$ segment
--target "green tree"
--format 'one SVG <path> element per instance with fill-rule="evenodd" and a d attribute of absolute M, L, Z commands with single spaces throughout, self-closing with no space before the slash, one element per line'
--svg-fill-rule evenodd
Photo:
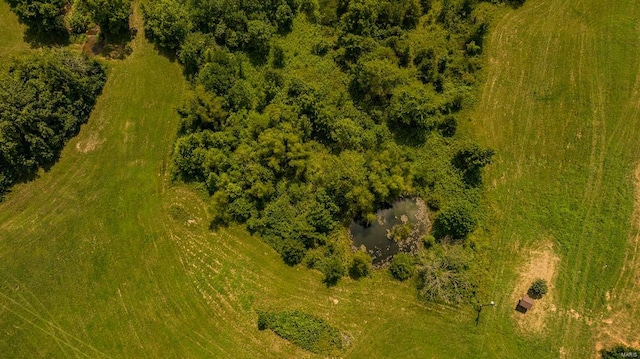
<path fill-rule="evenodd" d="M 191 77 L 197 74 L 205 63 L 206 59 L 206 54 L 211 52 L 209 50 L 215 47 L 215 40 L 213 36 L 209 34 L 205 34 L 198 32 L 194 32 L 187 34 L 178 53 L 178 59 L 183 66 L 185 74 L 190 77 Z"/>
<path fill-rule="evenodd" d="M 352 71 L 352 78 L 350 86 L 351 91 L 354 97 L 361 99 L 367 103 L 373 105 L 386 105 L 391 97 L 394 87 L 402 81 L 398 67 L 388 60 L 373 59 L 375 60 L 360 61 L 355 65 Z"/>
<path fill-rule="evenodd" d="M 435 238 L 444 238 L 448 236 L 452 237 L 454 239 L 459 239 L 463 238 L 474 230 L 477 225 L 476 210 L 467 200 L 458 200 L 439 212 L 434 221 L 433 230 Z"/>
<path fill-rule="evenodd" d="M 328 286 L 332 286 L 336 285 L 340 278 L 344 276 L 346 272 L 345 266 L 340 258 L 336 256 L 332 256 L 332 257 L 326 260 L 322 269 L 324 276 L 323 282 Z"/>
<path fill-rule="evenodd" d="M 174 51 L 178 50 L 187 35 L 191 29 L 191 24 L 185 7 L 177 0 L 152 0 L 141 5 L 144 21 L 145 34 L 163 48 Z"/>
<path fill-rule="evenodd" d="M 30 28 L 40 33 L 57 32 L 65 31 L 64 24 L 64 17 L 70 5 L 70 0 L 6 0 L 22 23 L 26 24 Z"/>
<path fill-rule="evenodd" d="M 389 267 L 389 271 L 394 278 L 398 280 L 403 281 L 408 279 L 412 277 L 415 273 L 415 266 L 413 257 L 408 254 L 400 252 L 394 255 Z"/>
<path fill-rule="evenodd" d="M 548 293 L 548 288 L 547 281 L 543 279 L 537 278 L 532 284 L 528 291 L 528 293 L 531 297 L 535 299 L 539 299 L 543 296 Z"/>
<path fill-rule="evenodd" d="M 357 279 L 368 276 L 371 271 L 371 265 L 372 259 L 370 255 L 364 251 L 358 251 L 353 255 L 349 269 L 349 274 L 353 279 Z"/>
<path fill-rule="evenodd" d="M 88 12 L 91 13 L 93 19 L 100 27 L 101 35 L 105 38 L 112 38 L 124 35 L 129 31 L 129 18 L 132 12 L 131 1 L 129 0 L 84 0 Z"/>

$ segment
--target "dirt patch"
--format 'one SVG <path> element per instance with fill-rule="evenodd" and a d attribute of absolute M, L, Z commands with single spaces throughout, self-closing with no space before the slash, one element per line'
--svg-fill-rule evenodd
<path fill-rule="evenodd" d="M 90 152 L 94 150 L 103 143 L 105 142 L 105 139 L 100 139 L 97 133 L 92 133 L 87 139 L 78 141 L 76 145 L 76 150 L 77 150 L 82 153 L 86 153 Z"/>
<path fill-rule="evenodd" d="M 520 328 L 529 333 L 533 332 L 537 333 L 541 333 L 545 325 L 549 314 L 557 311 L 557 307 L 554 303 L 555 289 L 555 282 L 556 272 L 560 259 L 554 251 L 551 239 L 546 239 L 529 250 L 527 256 L 526 261 L 523 265 L 519 267 L 520 276 L 511 298 L 514 309 L 518 301 L 528 290 L 533 282 L 539 278 L 546 280 L 548 284 L 548 293 L 541 299 L 534 301 L 534 306 L 525 313 L 521 313 L 514 310 L 512 315 Z"/>
<path fill-rule="evenodd" d="M 635 203 L 632 217 L 634 229 L 630 235 L 630 243 L 618 284 L 614 290 L 606 295 L 607 304 L 605 317 L 600 321 L 596 340 L 596 351 L 620 344 L 636 348 L 640 347 L 640 335 L 637 334 L 640 327 L 640 162 L 634 170 L 634 177 Z"/>

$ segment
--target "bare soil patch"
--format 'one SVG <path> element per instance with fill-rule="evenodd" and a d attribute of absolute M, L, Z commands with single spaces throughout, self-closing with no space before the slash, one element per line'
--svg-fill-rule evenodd
<path fill-rule="evenodd" d="M 554 302 L 556 273 L 560 259 L 554 251 L 551 239 L 545 239 L 528 251 L 525 263 L 519 267 L 519 277 L 513 293 L 511 297 L 511 301 L 514 308 L 522 296 L 526 294 L 532 283 L 539 278 L 546 280 L 548 284 L 548 293 L 540 299 L 534 301 L 534 306 L 525 313 L 521 313 L 515 310 L 512 313 L 514 319 L 523 331 L 529 332 L 541 333 L 550 314 L 556 312 L 557 308 Z"/>

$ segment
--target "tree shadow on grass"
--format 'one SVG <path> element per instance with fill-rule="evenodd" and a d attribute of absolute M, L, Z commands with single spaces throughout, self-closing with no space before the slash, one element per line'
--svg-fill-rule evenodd
<path fill-rule="evenodd" d="M 31 48 L 50 47 L 59 47 L 66 46 L 70 44 L 70 38 L 68 33 L 63 28 L 57 31 L 47 32 L 39 31 L 39 30 L 28 27 L 23 36 L 23 40 L 30 45 Z"/>

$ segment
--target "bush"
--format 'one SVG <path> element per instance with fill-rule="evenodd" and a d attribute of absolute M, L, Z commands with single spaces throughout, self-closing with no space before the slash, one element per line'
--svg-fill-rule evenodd
<path fill-rule="evenodd" d="M 414 259 L 409 255 L 405 253 L 398 253 L 394 255 L 389 267 L 389 271 L 394 278 L 398 280 L 402 281 L 406 280 L 410 278 L 415 274 L 415 270 Z"/>
<path fill-rule="evenodd" d="M 326 55 L 328 53 L 330 46 L 328 42 L 323 39 L 313 44 L 311 53 L 314 55 L 321 56 L 322 56 Z"/>
<path fill-rule="evenodd" d="M 412 229 L 412 225 L 408 223 L 404 224 L 398 224 L 392 227 L 389 233 L 389 237 L 396 242 L 401 242 L 405 240 L 409 237 L 410 234 Z"/>
<path fill-rule="evenodd" d="M 371 256 L 367 253 L 363 251 L 357 251 L 353 256 L 350 268 L 349 269 L 349 274 L 353 279 L 357 279 L 368 276 L 371 271 L 371 264 L 372 260 Z"/>
<path fill-rule="evenodd" d="M 438 238 L 444 238 L 448 236 L 452 237 L 454 239 L 459 239 L 463 238 L 473 231 L 477 225 L 475 210 L 469 202 L 465 201 L 458 201 L 440 212 L 435 219 L 433 228 L 435 237 Z"/>
<path fill-rule="evenodd" d="M 332 286 L 336 285 L 340 278 L 341 278 L 345 275 L 346 271 L 345 267 L 341 259 L 335 256 L 328 259 L 324 264 L 323 268 L 323 272 L 325 276 L 323 282 L 328 286 Z"/>
<path fill-rule="evenodd" d="M 288 240 L 283 240 L 282 243 L 281 255 L 286 264 L 295 265 L 300 263 L 306 254 L 306 250 L 304 246 L 301 242 L 290 239 Z"/>
<path fill-rule="evenodd" d="M 257 325 L 259 330 L 271 329 L 279 336 L 304 349 L 317 354 L 334 355 L 343 347 L 341 334 L 338 329 L 330 325 L 322 319 L 301 311 L 285 311 L 281 312 L 258 312 L 258 316 Z"/>
<path fill-rule="evenodd" d="M 436 240 L 434 236 L 432 235 L 425 235 L 423 238 L 423 244 L 425 249 L 428 249 L 432 247 L 436 244 Z"/>
<path fill-rule="evenodd" d="M 546 280 L 542 279 L 536 279 L 532 284 L 528 291 L 528 295 L 533 298 L 535 299 L 539 299 L 548 292 L 548 286 Z"/>

